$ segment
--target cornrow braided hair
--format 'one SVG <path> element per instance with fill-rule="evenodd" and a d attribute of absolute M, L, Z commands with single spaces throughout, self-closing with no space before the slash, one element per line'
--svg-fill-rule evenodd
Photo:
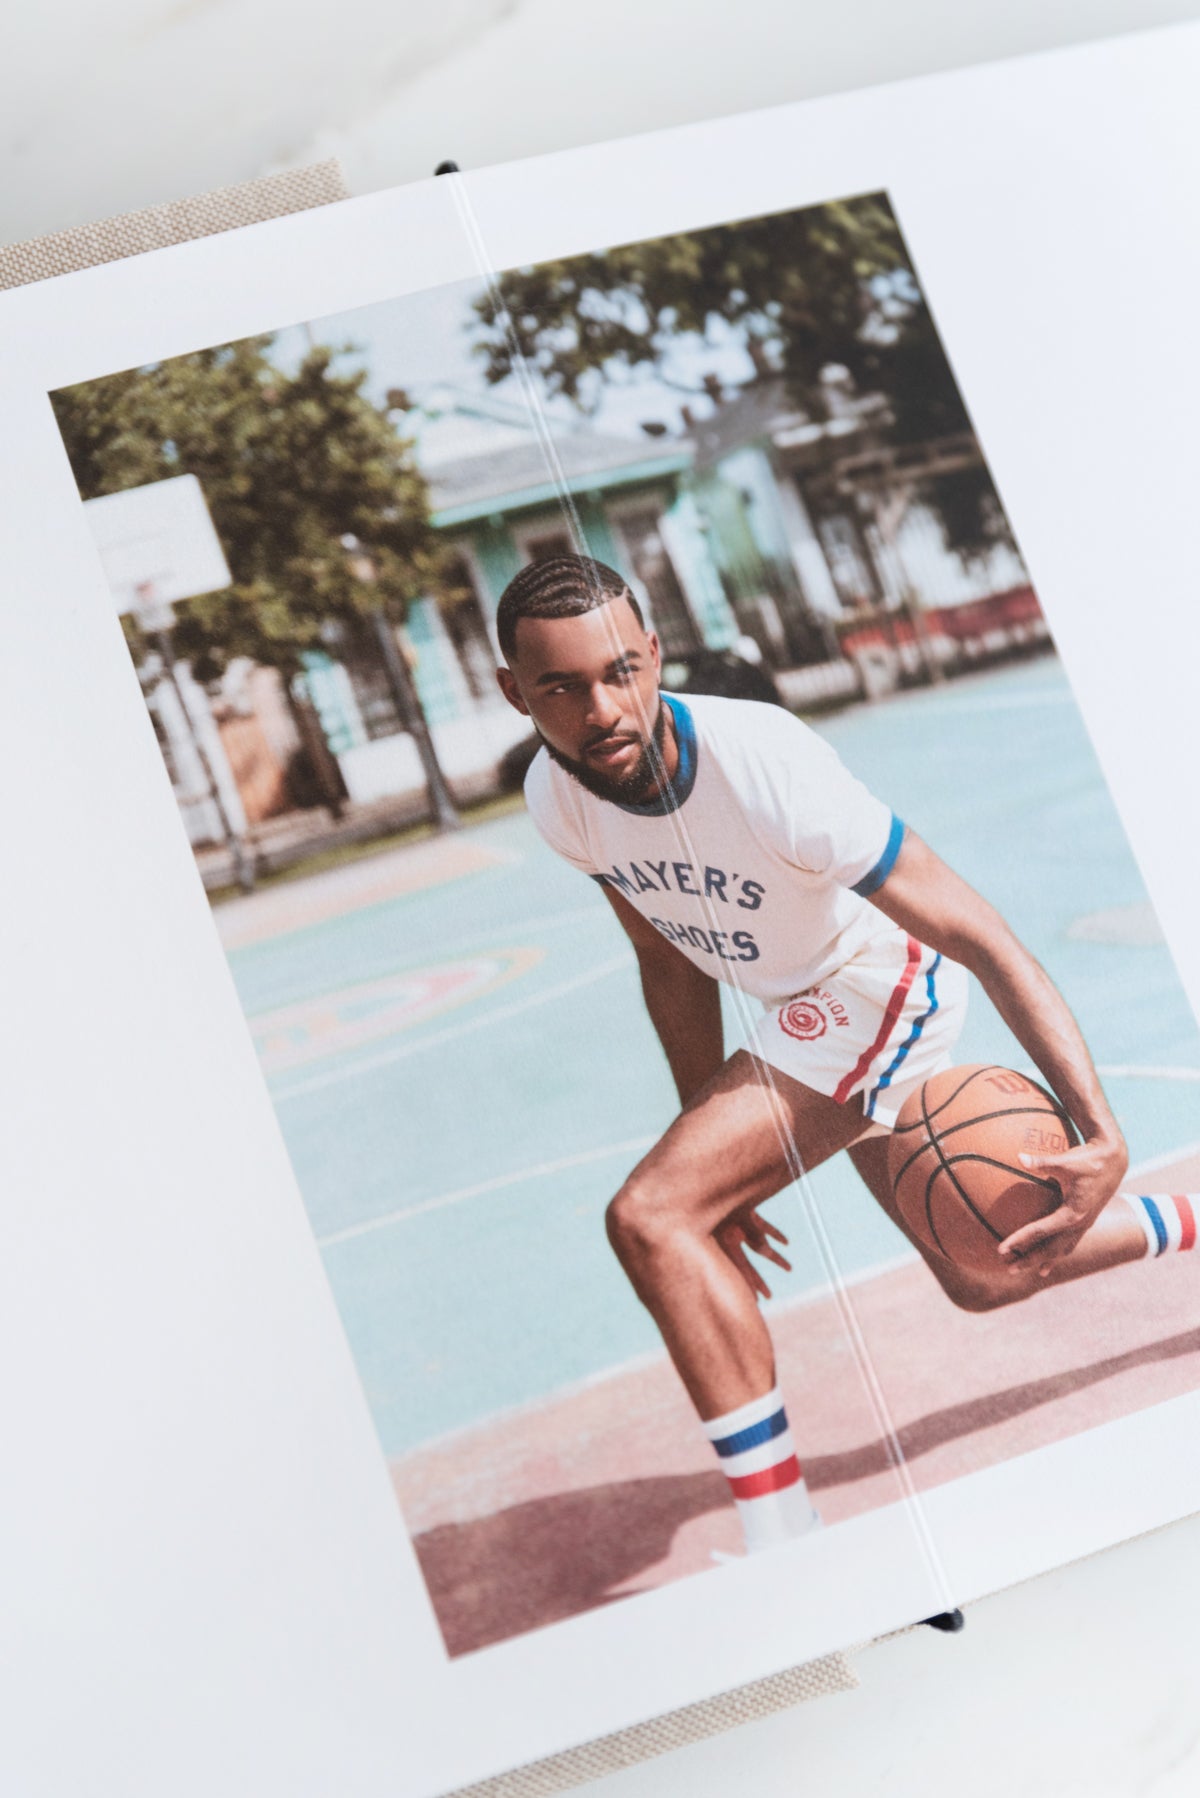
<path fill-rule="evenodd" d="M 613 569 L 589 557 L 578 555 L 560 555 L 531 563 L 522 569 L 506 587 L 498 604 L 496 623 L 499 645 L 506 659 L 511 662 L 515 649 L 516 628 L 521 618 L 559 618 L 579 616 L 622 597 L 628 601 L 640 625 L 645 625 L 638 601 L 623 577 Z"/>

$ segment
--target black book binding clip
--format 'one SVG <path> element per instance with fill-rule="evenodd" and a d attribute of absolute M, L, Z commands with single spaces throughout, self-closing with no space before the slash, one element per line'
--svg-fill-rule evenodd
<path fill-rule="evenodd" d="M 957 1633 L 965 1627 L 965 1619 L 961 1609 L 956 1608 L 952 1610 L 936 1614 L 923 1620 L 923 1625 L 945 1633 Z"/>

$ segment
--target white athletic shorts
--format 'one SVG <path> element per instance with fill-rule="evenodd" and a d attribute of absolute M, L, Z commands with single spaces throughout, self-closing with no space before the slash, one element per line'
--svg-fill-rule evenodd
<path fill-rule="evenodd" d="M 844 1103 L 861 1093 L 864 1115 L 873 1123 L 890 1130 L 906 1097 L 933 1075 L 949 1066 L 966 1014 L 968 979 L 965 968 L 899 932 L 882 934 L 832 976 L 762 1015 L 745 1046 L 751 1053 L 802 1084 Z"/>

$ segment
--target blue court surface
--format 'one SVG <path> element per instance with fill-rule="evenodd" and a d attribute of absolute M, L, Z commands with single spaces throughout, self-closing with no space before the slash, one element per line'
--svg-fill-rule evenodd
<path fill-rule="evenodd" d="M 632 955 L 600 891 L 544 848 L 522 811 L 445 840 L 398 849 L 286 888 L 293 911 L 281 914 L 278 889 L 219 912 L 233 968 L 325 1265 L 386 1453 L 393 1455 L 659 1350 L 658 1334 L 628 1288 L 604 1238 L 603 1211 L 619 1181 L 674 1115 L 673 1088 L 641 1002 Z M 1200 1143 L 1200 1033 L 1147 907 L 1145 893 L 1060 666 L 1047 657 L 843 713 L 819 725 L 852 769 L 1000 908 L 1067 995 L 1101 1069 L 1136 1165 Z M 844 1275 L 884 1265 L 910 1252 L 841 1158 L 809 1177 L 809 1198 Z M 770 1215 L 791 1235 L 797 1267 L 774 1286 L 782 1303 L 829 1285 L 805 1206 L 795 1190 L 772 1200 Z M 958 1059 L 1025 1065 L 1025 1058 L 976 988 Z"/>

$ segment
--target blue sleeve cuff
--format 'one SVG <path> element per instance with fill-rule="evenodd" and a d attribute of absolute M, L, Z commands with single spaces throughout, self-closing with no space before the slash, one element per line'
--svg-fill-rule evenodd
<path fill-rule="evenodd" d="M 886 845 L 878 861 L 851 889 L 862 897 L 870 897 L 884 884 L 896 861 L 902 844 L 906 828 L 902 819 L 893 813 L 891 826 Z"/>

